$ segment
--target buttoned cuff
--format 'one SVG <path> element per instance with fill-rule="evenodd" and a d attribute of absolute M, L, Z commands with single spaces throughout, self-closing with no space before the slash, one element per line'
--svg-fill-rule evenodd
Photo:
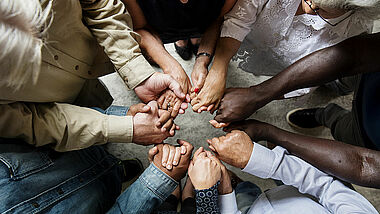
<path fill-rule="evenodd" d="M 144 57 L 143 55 L 139 55 L 139 56 L 131 60 L 125 65 L 118 70 L 118 72 L 126 84 L 129 89 L 133 89 L 141 83 L 147 79 L 155 72 L 154 70 Z"/>
<path fill-rule="evenodd" d="M 165 201 L 168 196 L 173 192 L 178 185 L 178 182 L 166 174 L 158 168 L 152 163 L 151 163 L 149 167 L 145 169 L 145 170 L 141 176 L 139 177 L 139 181 L 163 201 Z"/>
<path fill-rule="evenodd" d="M 254 143 L 253 151 L 252 151 L 250 159 L 248 163 L 244 169 L 242 171 L 256 176 L 262 178 L 269 178 L 273 169 L 274 164 L 276 156 L 275 153 L 271 150 L 257 143 Z"/>
<path fill-rule="evenodd" d="M 219 195 L 219 199 L 218 204 L 219 202 L 220 213 L 223 214 L 225 213 L 226 214 L 236 213 L 238 210 L 237 204 L 236 201 L 235 193 L 234 191 L 231 193 L 223 195 Z"/>
<path fill-rule="evenodd" d="M 107 115 L 108 123 L 107 138 L 107 142 L 124 143 L 130 143 L 132 142 L 133 134 L 133 117 L 131 116 L 123 116 Z"/>

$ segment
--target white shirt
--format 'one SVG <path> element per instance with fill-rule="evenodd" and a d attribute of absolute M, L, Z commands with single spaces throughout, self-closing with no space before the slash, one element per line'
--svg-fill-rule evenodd
<path fill-rule="evenodd" d="M 281 180 L 285 184 L 290 186 L 282 186 L 274 188 L 261 194 L 257 200 L 253 203 L 248 212 L 249 213 L 306 213 L 310 214 L 315 213 L 340 213 L 344 214 L 351 213 L 364 213 L 362 214 L 378 213 L 368 200 L 358 193 L 342 184 L 340 181 L 321 171 L 299 158 L 288 154 L 284 148 L 278 147 L 272 150 L 255 143 L 249 162 L 243 171 L 262 178 L 269 178 Z M 237 208 L 235 193 L 233 192 L 229 194 L 219 196 L 219 205 L 221 213 L 236 214 L 241 213 Z M 318 203 L 309 197 L 300 193 L 308 194 L 315 197 L 318 201 Z"/>
<path fill-rule="evenodd" d="M 233 8 L 225 17 L 221 33 L 221 37 L 230 37 L 242 42 L 239 52 L 236 57 L 243 59 L 242 69 L 251 72 L 253 72 L 248 70 L 255 70 L 261 74 L 274 75 L 278 73 L 296 61 L 313 52 L 336 44 L 350 37 L 358 35 L 364 32 L 371 33 L 373 25 L 373 20 L 366 19 L 363 15 L 358 12 L 352 14 L 349 12 L 337 18 L 328 20 L 332 23 L 336 23 L 343 19 L 346 19 L 334 27 L 329 25 L 316 15 L 305 14 L 296 16 L 297 10 L 302 0 L 238 0 Z"/>

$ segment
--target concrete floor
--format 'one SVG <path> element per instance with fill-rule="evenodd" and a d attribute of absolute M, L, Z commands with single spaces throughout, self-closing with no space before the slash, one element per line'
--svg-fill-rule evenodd
<path fill-rule="evenodd" d="M 286 123 L 285 118 L 286 113 L 294 108 L 303 107 L 311 107 L 324 106 L 331 102 L 336 103 L 350 110 L 351 104 L 352 96 L 336 97 L 332 93 L 325 89 L 319 89 L 307 95 L 298 98 L 272 102 L 255 113 L 251 117 L 277 126 L 293 132 L 300 133 L 299 130 L 294 130 Z M 199 114 L 195 113 L 189 108 L 184 115 L 179 115 L 175 121 L 181 128 L 173 138 L 169 138 L 164 142 L 174 144 L 177 138 L 189 141 L 197 148 L 201 146 L 207 147 L 206 139 L 210 139 L 216 136 L 221 136 L 225 132 L 213 128 L 208 122 L 214 116 L 206 112 Z M 113 105 L 124 105 L 128 106 L 140 102 L 134 92 L 127 89 L 118 74 L 115 73 L 101 78 L 106 84 L 115 100 Z M 123 159 L 133 158 L 137 157 L 143 162 L 145 167 L 148 166 L 147 153 L 150 147 L 146 147 L 133 144 L 108 144 L 108 150 L 117 157 Z M 229 71 L 227 83 L 227 87 L 247 87 L 261 82 L 269 77 L 257 76 L 245 72 L 237 68 L 237 62 L 231 62 L 229 66 Z M 265 180 L 242 172 L 238 169 L 227 166 L 244 180 L 248 180 L 257 184 L 263 191 L 276 185 L 272 180 Z M 377 210 L 380 210 L 380 190 L 355 186 L 355 189 L 362 194 L 375 206 Z M 171 54 L 180 62 L 187 73 L 190 77 L 194 61 L 194 57 L 188 61 L 183 61 L 174 50 L 173 43 L 165 46 Z M 321 128 L 301 133 L 304 134 L 324 138 L 332 138 L 328 129 L 324 128 Z M 379 24 L 375 29 L 379 29 Z"/>

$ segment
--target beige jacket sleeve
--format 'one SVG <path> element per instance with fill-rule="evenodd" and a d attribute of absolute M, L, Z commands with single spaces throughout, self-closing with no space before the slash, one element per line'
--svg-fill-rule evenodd
<path fill-rule="evenodd" d="M 80 0 L 83 12 L 83 17 L 88 27 L 96 38 L 99 43 L 104 49 L 106 53 L 113 63 L 116 69 L 125 82 L 129 89 L 133 89 L 134 88 L 149 77 L 154 73 L 153 69 L 143 56 L 139 47 L 138 41 L 140 38 L 137 33 L 133 32 L 132 25 L 132 20 L 123 3 L 119 0 Z"/>
<path fill-rule="evenodd" d="M 5 104 L 0 105 L 0 136 L 6 138 L 19 138 L 35 146 L 42 146 L 50 143 L 54 149 L 61 152 L 86 148 L 95 144 L 103 144 L 109 142 L 132 142 L 133 125 L 132 116 L 122 116 L 106 115 L 92 109 L 66 104 L 53 103 L 43 104 L 16 102 L 17 103 Z"/>

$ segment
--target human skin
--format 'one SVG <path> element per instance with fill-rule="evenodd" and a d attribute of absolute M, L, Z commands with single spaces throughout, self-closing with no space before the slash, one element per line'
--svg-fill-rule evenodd
<path fill-rule="evenodd" d="M 194 147 L 189 143 L 185 141 L 181 140 L 178 140 L 179 144 L 180 144 L 186 147 L 186 154 L 181 155 L 180 161 L 179 162 L 177 166 L 175 166 L 170 170 L 169 171 L 166 167 L 162 166 L 162 160 L 163 148 L 164 144 L 159 144 L 157 145 L 153 148 L 149 150 L 148 157 L 150 161 L 154 163 L 154 165 L 176 181 L 180 181 L 186 174 L 191 158 L 192 152 Z"/>
<path fill-rule="evenodd" d="M 234 123 L 223 129 L 228 132 L 234 130 L 241 130 L 248 134 L 252 140 L 257 141 L 265 140 L 285 148 L 292 154 L 297 156 L 308 162 L 319 169 L 340 179 L 358 185 L 376 188 L 380 188 L 380 151 L 373 150 L 343 143 L 339 141 L 311 137 L 293 133 L 286 131 L 269 124 L 254 120 L 247 120 Z"/>
<path fill-rule="evenodd" d="M 207 141 L 210 149 L 214 152 L 216 157 L 221 160 L 231 165 L 241 169 L 245 168 L 250 158 L 254 145 L 251 140 L 249 136 L 244 132 L 239 130 L 234 130 L 224 136 L 216 137 Z"/>
<path fill-rule="evenodd" d="M 191 180 L 194 187 L 199 190 L 206 189 L 208 189 L 215 185 L 220 179 L 221 177 L 221 171 L 220 167 L 217 162 L 209 157 L 205 151 L 199 151 L 202 149 L 198 149 L 196 153 L 194 153 L 194 155 L 193 159 L 190 163 L 188 170 L 188 174 Z"/>
<path fill-rule="evenodd" d="M 380 71 L 380 64 L 376 62 L 380 57 L 380 53 L 378 50 L 380 43 L 380 33 L 368 35 L 362 35 L 350 38 L 334 46 L 317 51 L 299 60 L 275 76 L 258 85 L 252 86 L 248 88 L 231 88 L 226 91 L 218 109 L 215 119 L 216 121 L 226 123 L 243 120 L 268 103 L 283 96 L 284 94 L 297 89 L 309 87 L 318 86 L 336 79 L 361 73 L 370 72 L 376 72 Z"/>
<path fill-rule="evenodd" d="M 199 99 L 192 100 L 193 111 L 199 112 L 204 111 L 211 111 L 212 114 L 218 107 L 224 94 L 228 65 L 231 59 L 236 53 L 240 46 L 241 42 L 232 38 L 226 37 L 219 38 L 215 53 L 214 62 L 207 77 L 205 81 L 204 86 L 201 91 L 197 97 Z M 322 8 L 317 5 L 313 3 L 312 6 L 314 9 L 318 8 L 319 14 L 325 18 L 335 18 L 343 15 L 346 11 L 340 9 Z M 316 15 L 312 9 L 302 0 L 297 11 L 296 15 L 306 14 Z M 226 94 L 232 93 L 232 90 L 227 90 Z M 239 99 L 244 99 L 244 96 L 239 96 Z M 241 89 L 241 94 L 246 92 Z M 230 121 L 221 121 L 224 122 L 232 122 Z"/>

